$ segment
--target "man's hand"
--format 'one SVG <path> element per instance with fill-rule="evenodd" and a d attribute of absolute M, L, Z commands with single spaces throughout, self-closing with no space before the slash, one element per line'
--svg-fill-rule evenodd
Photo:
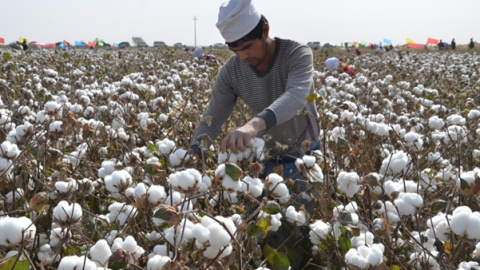
<path fill-rule="evenodd" d="M 222 140 L 221 145 L 221 149 L 220 147 L 221 152 L 225 152 L 228 147 L 233 153 L 237 154 L 238 152 L 242 152 L 251 147 L 251 140 L 256 137 L 258 133 L 266 128 L 266 124 L 263 118 L 258 117 L 254 117 L 248 122 L 243 126 L 232 131 Z"/>

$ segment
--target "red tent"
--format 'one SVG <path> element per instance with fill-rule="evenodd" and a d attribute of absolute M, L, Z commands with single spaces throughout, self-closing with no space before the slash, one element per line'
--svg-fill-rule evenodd
<path fill-rule="evenodd" d="M 0 36 L 0 44 L 4 44 L 5 41 L 3 37 L 2 39 Z"/>

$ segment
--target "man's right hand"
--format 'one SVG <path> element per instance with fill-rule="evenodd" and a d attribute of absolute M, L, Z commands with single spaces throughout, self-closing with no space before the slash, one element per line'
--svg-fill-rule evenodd
<path fill-rule="evenodd" d="M 258 133 L 266 128 L 266 124 L 263 118 L 259 117 L 254 117 L 243 126 L 232 131 L 222 140 L 221 145 L 221 149 L 220 147 L 221 152 L 226 152 L 227 148 L 232 152 L 236 154 L 244 151 L 248 148 L 252 147 L 251 140 L 256 137 Z"/>

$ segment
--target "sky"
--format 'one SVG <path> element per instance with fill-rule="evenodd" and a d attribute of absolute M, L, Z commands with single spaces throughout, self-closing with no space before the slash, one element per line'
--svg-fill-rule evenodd
<path fill-rule="evenodd" d="M 110 43 L 118 43 L 124 41 L 132 42 L 132 37 L 142 37 L 150 46 L 155 41 L 163 41 L 168 45 L 180 42 L 192 46 L 207 46 L 224 41 L 215 25 L 219 7 L 225 0 L 28 0 L 0 0 L 0 38 L 4 38 L 6 44 L 24 37 L 31 41 L 50 43 L 66 40 L 72 43 L 76 41 L 92 41 L 98 38 Z M 467 44 L 471 38 L 480 43 L 480 0 L 329 0 L 253 0 L 254 5 L 270 22 L 270 36 L 291 39 L 304 43 L 311 41 L 317 41 L 339 45 L 345 42 L 358 42 L 377 43 L 385 39 L 391 40 L 394 45 L 403 45 L 408 37 L 416 43 L 425 44 L 428 37 L 450 42 L 454 37 L 457 44 Z"/>

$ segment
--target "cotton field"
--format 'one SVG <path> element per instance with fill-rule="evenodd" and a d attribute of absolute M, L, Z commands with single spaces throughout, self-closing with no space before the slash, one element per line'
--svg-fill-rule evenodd
<path fill-rule="evenodd" d="M 190 53 L 167 48 L 160 50 L 95 51 L 91 50 L 33 50 L 25 52 L 0 49 L 0 269 L 313 269 L 480 269 L 480 55 L 474 51 L 392 51 L 383 54 L 367 53 L 358 56 L 342 51 L 316 51 L 314 77 L 316 92 L 307 101 L 316 101 L 320 115 L 322 149 L 297 159 L 296 166 L 302 171 L 302 179 L 286 179 L 278 173 L 262 176 L 262 164 L 270 157 L 264 143 L 270 138 L 257 138 L 243 154 L 220 153 L 218 140 L 199 159 L 189 148 L 190 141 L 207 103 L 219 66 L 192 58 Z M 340 72 L 327 72 L 323 63 L 330 56 L 342 57 L 358 74 L 355 78 Z M 243 122 L 251 115 L 240 101 L 223 132 Z M 305 192 L 295 192 L 300 183 L 308 188 Z M 226 51 L 218 57 L 225 61 L 230 53 Z"/>

